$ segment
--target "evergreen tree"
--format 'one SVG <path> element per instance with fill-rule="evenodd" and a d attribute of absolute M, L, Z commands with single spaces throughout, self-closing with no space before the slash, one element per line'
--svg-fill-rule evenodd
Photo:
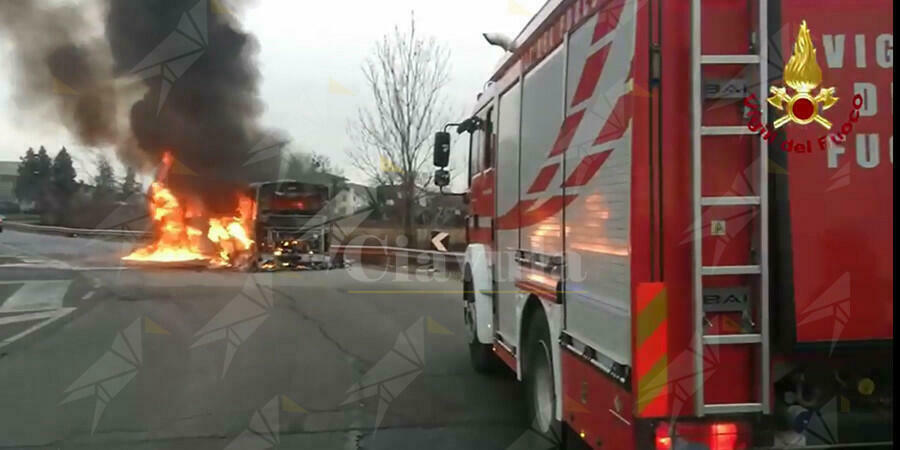
<path fill-rule="evenodd" d="M 114 170 L 107 158 L 101 156 L 97 161 L 97 176 L 94 177 L 95 190 L 93 195 L 95 200 L 106 201 L 110 200 L 115 196 L 116 188 L 116 183 Z"/>
<path fill-rule="evenodd" d="M 20 202 L 33 202 L 37 200 L 38 185 L 37 184 L 37 155 L 33 148 L 29 148 L 24 156 L 20 157 L 20 162 L 18 168 L 18 175 L 14 190 L 15 195 Z"/>
<path fill-rule="evenodd" d="M 52 160 L 44 146 L 41 146 L 37 154 L 35 178 L 36 187 L 37 191 L 35 200 L 39 211 L 43 212 L 47 211 L 48 203 L 52 201 Z"/>
<path fill-rule="evenodd" d="M 78 185 L 76 181 L 76 172 L 71 157 L 64 146 L 56 156 L 53 161 L 52 168 L 52 182 L 55 192 L 60 200 L 67 201 L 78 191 Z"/>
<path fill-rule="evenodd" d="M 125 177 L 122 184 L 121 195 L 122 200 L 126 200 L 134 194 L 139 192 L 143 188 L 136 180 L 136 173 L 133 168 L 129 167 L 127 170 Z"/>
<path fill-rule="evenodd" d="M 52 176 L 52 161 L 46 149 L 42 145 L 37 154 L 37 176 L 42 188 L 48 187 Z"/>

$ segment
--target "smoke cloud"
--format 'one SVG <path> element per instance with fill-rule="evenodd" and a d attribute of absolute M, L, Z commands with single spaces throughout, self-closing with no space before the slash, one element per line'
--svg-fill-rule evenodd
<path fill-rule="evenodd" d="M 74 5 L 47 6 L 46 2 L 1 0 L 0 5 L 0 35 L 6 35 L 12 43 L 17 82 L 16 100 L 24 114 L 50 106 L 70 132 L 86 145 L 115 148 L 122 162 L 147 169 L 158 164 L 164 151 L 172 152 L 181 167 L 195 179 L 187 182 L 193 191 L 218 191 L 216 181 L 234 184 L 276 176 L 280 157 L 260 158 L 253 152 L 266 140 L 284 141 L 279 134 L 260 126 L 259 119 L 265 108 L 259 97 L 260 74 L 257 68 L 258 43 L 252 35 L 242 29 L 233 11 L 240 5 L 230 0 L 227 10 L 219 0 L 93 0 Z M 102 35 L 90 34 L 98 28 L 104 30 Z"/>
<path fill-rule="evenodd" d="M 13 62 L 15 69 L 15 101 L 26 111 L 38 116 L 35 120 L 44 120 L 39 115 L 49 109 L 55 110 L 63 124 L 85 144 L 96 146 L 112 145 L 118 141 L 116 96 L 112 73 L 112 63 L 106 42 L 102 37 L 90 36 L 91 24 L 87 16 L 88 8 L 77 8 L 70 5 L 47 7 L 32 1 L 1 1 L 0 6 L 0 31 L 7 35 L 12 44 Z"/>

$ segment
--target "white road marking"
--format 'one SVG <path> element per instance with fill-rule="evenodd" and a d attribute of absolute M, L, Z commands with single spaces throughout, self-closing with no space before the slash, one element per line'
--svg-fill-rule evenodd
<path fill-rule="evenodd" d="M 89 266 L 79 267 L 70 265 L 66 263 L 62 263 L 51 261 L 36 261 L 29 263 L 18 263 L 0 264 L 0 268 L 21 268 L 44 269 L 70 270 L 77 272 L 104 271 L 134 270 L 134 267 L 124 266 L 117 266 L 95 267 Z"/>
<path fill-rule="evenodd" d="M 19 254 L 15 258 L 21 259 L 25 257 L 35 257 L 40 258 L 36 260 L 38 265 L 43 265 L 48 268 L 69 269 L 73 267 L 64 261 L 51 258 L 47 258 L 42 255 L 8 244 L 0 242 L 0 247 L 13 250 L 15 252 Z M 0 265 L 0 267 L 35 267 L 35 264 L 3 264 L 5 265 Z"/>
<path fill-rule="evenodd" d="M 73 280 L 13 280 L 11 281 L 0 281 L 0 285 L 21 285 L 6 300 L 0 300 L 0 313 L 4 314 L 0 319 L 0 327 L 18 323 L 37 322 L 23 331 L 0 341 L 0 349 L 66 316 L 77 308 L 71 307 L 63 307 L 63 300 Z"/>
<path fill-rule="evenodd" d="M 82 296 L 81 300 L 87 300 L 93 297 L 95 293 L 95 291 L 91 291 Z"/>
<path fill-rule="evenodd" d="M 68 290 L 71 280 L 61 280 L 45 281 L 30 280 L 26 281 L 1 281 L 0 285 L 7 284 L 22 284 L 22 286 L 0 305 L 0 313 L 19 312 L 26 312 L 38 310 L 57 309 L 62 308 L 63 298 Z"/>
<path fill-rule="evenodd" d="M 50 318 L 56 315 L 57 311 L 55 310 L 46 310 L 39 312 L 31 312 L 22 314 L 0 317 L 0 326 L 15 323 L 32 321 Z"/>
<path fill-rule="evenodd" d="M 73 268 L 66 264 L 62 264 L 57 262 L 41 260 L 42 261 L 29 260 L 33 262 L 28 262 L 4 264 L 0 264 L 0 268 L 40 268 L 49 269 L 68 270 Z"/>
<path fill-rule="evenodd" d="M 61 308 L 51 312 L 47 312 L 48 318 L 42 322 L 38 323 L 15 335 L 0 341 L 0 349 L 11 344 L 24 337 L 64 317 L 74 311 L 76 308 L 68 307 L 70 308 Z"/>

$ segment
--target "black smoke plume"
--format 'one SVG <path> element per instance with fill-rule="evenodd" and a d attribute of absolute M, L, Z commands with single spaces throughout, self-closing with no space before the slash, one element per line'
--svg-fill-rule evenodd
<path fill-rule="evenodd" d="M 96 0 L 80 7 L 54 7 L 37 5 L 46 2 L 0 0 L 0 31 L 11 37 L 19 83 L 17 99 L 24 107 L 53 104 L 62 123 L 86 145 L 115 147 L 122 162 L 150 169 L 160 162 L 163 152 L 170 152 L 178 162 L 174 172 L 181 175 L 180 188 L 202 194 L 207 200 L 221 197 L 222 190 L 256 179 L 276 178 L 280 157 L 255 156 L 263 141 L 281 141 L 276 133 L 264 129 L 258 121 L 264 109 L 258 90 L 260 75 L 257 66 L 258 43 L 252 35 L 242 29 L 233 13 L 239 5 L 231 0 L 226 10 L 221 0 Z M 100 25 L 104 31 L 101 38 L 85 38 Z"/>
<path fill-rule="evenodd" d="M 85 144 L 95 146 L 111 145 L 118 142 L 116 92 L 112 74 L 112 66 L 106 42 L 101 36 L 91 35 L 91 24 L 86 9 L 67 5 L 55 7 L 42 6 L 43 2 L 2 0 L 0 4 L 0 37 L 6 36 L 12 47 L 12 64 L 15 70 L 14 90 L 15 101 L 32 120 L 23 121 L 37 125 L 43 120 L 47 120 L 46 112 L 55 111 L 64 125 Z"/>

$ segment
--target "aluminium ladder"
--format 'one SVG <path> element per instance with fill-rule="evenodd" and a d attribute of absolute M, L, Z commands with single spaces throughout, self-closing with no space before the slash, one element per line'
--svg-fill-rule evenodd
<path fill-rule="evenodd" d="M 760 122 L 767 123 L 765 102 L 768 77 L 767 70 L 768 55 L 767 0 L 758 0 L 757 54 L 727 55 L 702 55 L 701 38 L 701 0 L 691 0 L 692 90 L 692 144 L 693 255 L 692 270 L 693 327 L 695 415 L 763 412 L 767 414 L 771 412 L 769 385 L 770 379 L 769 298 L 768 233 L 768 201 L 767 182 L 768 166 L 767 143 L 759 136 L 759 177 L 758 196 L 741 197 L 733 196 L 706 197 L 702 196 L 702 141 L 704 136 L 743 135 L 755 134 L 744 125 L 728 126 L 703 126 L 702 121 L 703 106 L 702 77 L 702 66 L 711 64 L 758 65 L 759 98 L 762 103 Z M 704 207 L 734 206 L 734 204 L 758 208 L 759 243 L 758 264 L 734 266 L 703 266 L 702 241 L 703 233 L 702 212 Z M 751 344 L 760 346 L 759 361 L 760 398 L 758 403 L 707 404 L 704 400 L 704 346 L 737 345 Z M 749 275 L 758 281 L 759 332 L 749 334 L 705 335 L 705 316 L 703 308 L 703 281 L 706 276 Z"/>

